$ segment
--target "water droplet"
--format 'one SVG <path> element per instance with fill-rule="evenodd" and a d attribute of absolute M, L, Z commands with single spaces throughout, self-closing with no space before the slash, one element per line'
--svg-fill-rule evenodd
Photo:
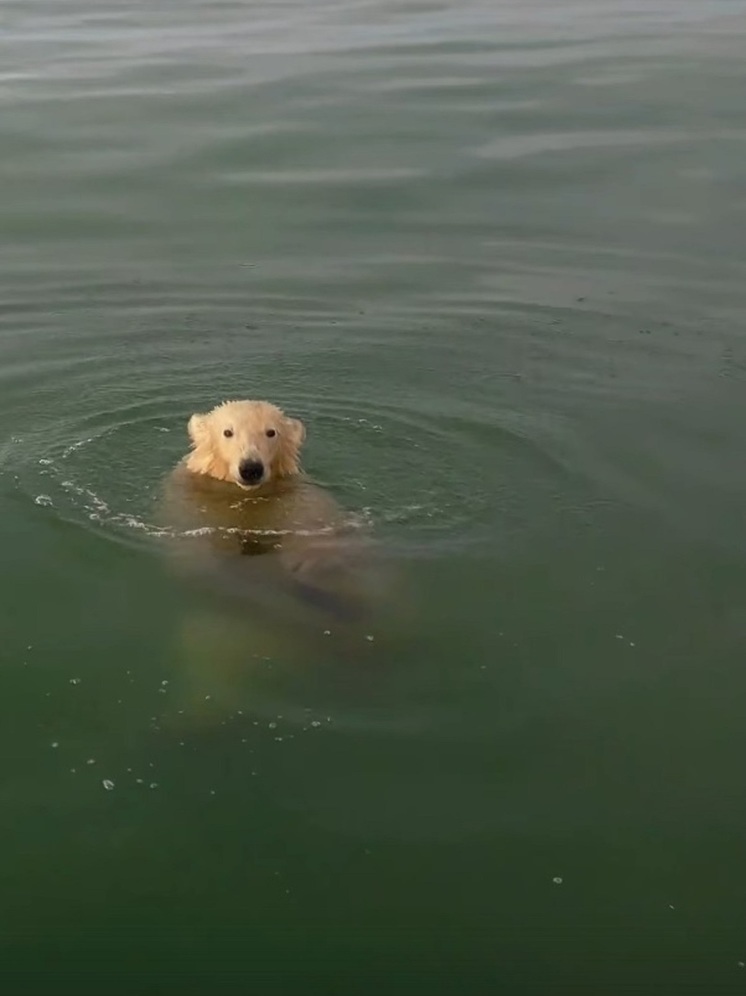
<path fill-rule="evenodd" d="M 112 780 L 108 779 L 103 779 L 102 784 L 105 790 L 109 791 L 114 790 L 115 784 Z"/>

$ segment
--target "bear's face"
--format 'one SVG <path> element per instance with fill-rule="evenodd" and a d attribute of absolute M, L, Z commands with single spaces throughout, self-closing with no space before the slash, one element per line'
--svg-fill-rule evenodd
<path fill-rule="evenodd" d="M 193 415 L 187 425 L 193 448 L 186 461 L 187 468 L 193 472 L 232 482 L 245 489 L 256 488 L 270 481 L 300 473 L 299 456 L 306 429 L 299 420 L 286 416 L 279 408 L 265 401 L 229 401 L 218 406 L 209 413 Z"/>

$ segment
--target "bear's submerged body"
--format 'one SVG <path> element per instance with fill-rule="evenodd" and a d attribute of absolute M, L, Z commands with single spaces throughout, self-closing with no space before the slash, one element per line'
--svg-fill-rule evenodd
<path fill-rule="evenodd" d="M 326 491 L 302 475 L 274 481 L 247 493 L 228 482 L 193 473 L 181 462 L 166 481 L 161 519 L 168 532 L 173 562 L 179 565 L 182 573 L 229 596 L 233 603 L 247 597 L 260 604 L 273 594 L 295 595 L 308 605 L 342 619 L 351 619 L 363 610 L 364 590 L 370 580 L 373 546 L 360 521 L 345 513 Z"/>

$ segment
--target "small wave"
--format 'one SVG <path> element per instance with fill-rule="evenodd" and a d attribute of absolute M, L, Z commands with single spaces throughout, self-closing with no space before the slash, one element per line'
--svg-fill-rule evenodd
<path fill-rule="evenodd" d="M 350 526 L 360 522 L 402 548 L 420 549 L 427 543 L 436 548 L 472 547 L 482 540 L 495 517 L 516 507 L 517 497 L 511 490 L 511 468 L 517 461 L 532 467 L 554 461 L 546 426 L 530 424 L 505 409 L 486 410 L 464 403 L 444 413 L 440 400 L 416 393 L 404 403 L 338 396 L 326 397 L 302 395 L 280 400 L 312 428 L 305 466 L 319 483 L 336 493 L 341 503 L 351 510 Z M 61 415 L 53 426 L 33 427 L 5 447 L 6 462 L 21 490 L 51 513 L 88 529 L 92 524 L 113 539 L 128 541 L 197 537 L 227 530 L 209 527 L 183 531 L 151 521 L 161 479 L 183 454 L 186 442 L 184 428 L 188 413 L 200 403 L 177 406 L 178 399 L 163 401 L 142 399 L 103 411 Z M 259 531 L 255 535 L 272 536 L 284 533 Z"/>

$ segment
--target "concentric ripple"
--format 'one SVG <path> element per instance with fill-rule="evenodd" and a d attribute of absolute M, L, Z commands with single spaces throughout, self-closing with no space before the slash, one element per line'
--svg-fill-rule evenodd
<path fill-rule="evenodd" d="M 329 488 L 351 512 L 373 523 L 381 536 L 425 555 L 477 544 L 497 516 L 510 518 L 519 500 L 514 470 L 545 479 L 563 471 L 547 447 L 546 426 L 528 424 L 515 413 L 497 411 L 489 418 L 436 413 L 434 402 L 420 398 L 418 404 L 371 404 L 344 397 L 319 398 L 300 396 L 293 407 L 310 429 L 305 468 L 318 481 Z M 171 401 L 140 402 L 77 417 L 72 410 L 55 422 L 12 437 L 0 457 L 0 466 L 25 496 L 50 514 L 119 541 L 138 544 L 170 533 L 153 521 L 153 512 L 162 479 L 187 449 L 185 424 L 194 406 L 178 395 Z"/>

